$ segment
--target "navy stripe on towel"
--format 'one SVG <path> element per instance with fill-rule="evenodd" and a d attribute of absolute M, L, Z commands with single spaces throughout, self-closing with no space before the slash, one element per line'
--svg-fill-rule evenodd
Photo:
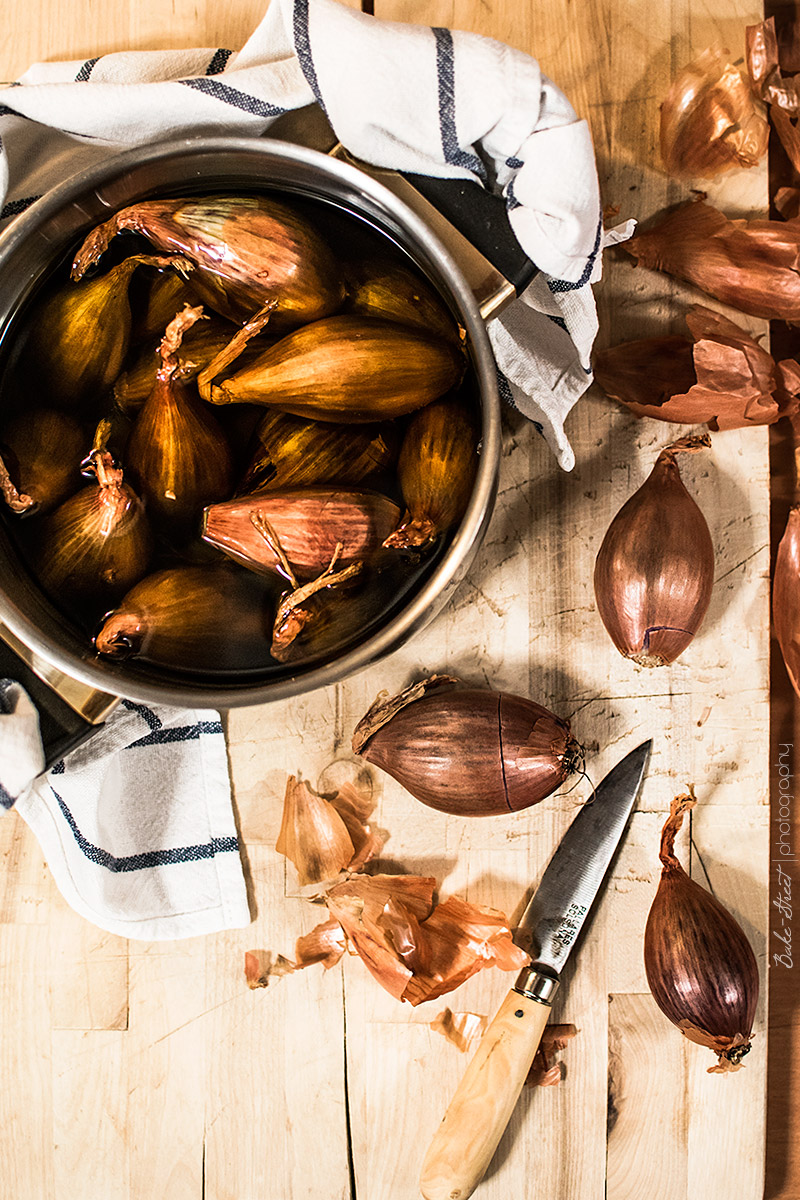
<path fill-rule="evenodd" d="M 522 206 L 514 194 L 514 181 L 513 179 L 509 181 L 506 190 L 506 205 L 509 212 L 516 208 Z"/>
<path fill-rule="evenodd" d="M 517 410 L 517 406 L 512 393 L 508 379 L 498 367 L 496 370 L 498 385 L 498 389 L 501 400 L 512 408 Z"/>
<path fill-rule="evenodd" d="M 51 788 L 62 813 L 70 828 L 80 849 L 89 860 L 115 873 L 120 873 L 146 869 L 158 866 L 198 861 L 211 858 L 220 853 L 238 851 L 238 841 L 237 837 L 214 838 L 208 843 L 165 850 L 148 851 L 129 856 L 117 857 L 88 841 L 81 833 L 68 807 L 55 790 Z"/>
<path fill-rule="evenodd" d="M 588 258 L 586 266 L 578 282 L 571 282 L 553 279 L 548 280 L 548 288 L 553 294 L 576 290 L 588 283 L 592 272 L 593 266 L 601 245 L 602 225 L 602 213 L 598 225 L 596 237 L 593 249 Z"/>
<path fill-rule="evenodd" d="M 18 199 L 7 203 L 0 213 L 0 220 L 15 216 L 21 213 L 31 206 L 36 201 L 40 198 L 40 194 Z"/>
<path fill-rule="evenodd" d="M 122 699 L 121 705 L 128 710 L 139 713 L 150 729 L 151 731 L 161 729 L 162 725 L 162 721 L 151 709 L 144 705 L 135 703 L 126 699 Z"/>
<path fill-rule="evenodd" d="M 254 115 L 262 117 L 270 117 L 282 115 L 286 110 L 278 106 L 267 103 L 257 98 L 242 92 L 216 80 L 201 77 L 180 80 L 176 82 L 209 95 L 215 99 Z"/>
<path fill-rule="evenodd" d="M 84 62 L 75 78 L 76 82 L 88 81 L 95 66 L 99 60 L 99 57 L 95 57 Z"/>
<path fill-rule="evenodd" d="M 6 809 L 10 809 L 15 803 L 15 798 L 10 795 L 3 786 L 4 785 L 0 784 L 0 805 Z"/>
<path fill-rule="evenodd" d="M 560 328 L 567 334 L 569 331 L 566 322 L 563 317 L 551 314 L 545 314 L 549 320 Z"/>
<path fill-rule="evenodd" d="M 212 76 L 221 73 L 225 68 L 232 53 L 230 49 L 218 48 L 210 62 L 205 72 L 206 76 Z"/>
<path fill-rule="evenodd" d="M 126 749 L 130 749 L 159 744 L 175 743 L 196 740 L 203 734 L 219 734 L 223 732 L 221 722 L 217 721 L 203 721 L 191 726 L 182 726 L 158 729 L 129 744 Z"/>
<path fill-rule="evenodd" d="M 296 54 L 305 78 L 322 110 L 327 114 L 327 110 L 322 97 L 310 47 L 309 15 L 308 0 L 295 0 L 293 8 L 293 34 Z"/>
<path fill-rule="evenodd" d="M 458 141 L 455 114 L 455 71 L 453 38 L 450 30 L 442 27 L 433 27 L 432 31 L 436 41 L 436 58 L 437 66 L 439 115 L 442 146 L 446 162 L 464 168 L 486 181 L 486 170 L 480 159 L 475 155 L 464 151 L 460 146 Z"/>
<path fill-rule="evenodd" d="M 514 399 L 508 379 L 500 369 L 496 367 L 496 372 L 498 384 L 498 388 L 501 400 L 515 410 L 519 411 L 518 406 Z M 542 423 L 531 418 L 531 422 L 540 434 L 543 435 L 543 428 Z"/>

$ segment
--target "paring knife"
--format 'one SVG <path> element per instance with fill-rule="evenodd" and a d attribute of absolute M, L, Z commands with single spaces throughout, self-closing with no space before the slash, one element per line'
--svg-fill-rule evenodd
<path fill-rule="evenodd" d="M 486 1031 L 434 1137 L 423 1164 L 420 1185 L 424 1200 L 466 1200 L 480 1183 L 511 1116 L 545 1028 L 563 967 L 581 932 L 633 810 L 644 776 L 652 744 L 649 740 L 627 755 L 601 782 L 592 801 L 583 806 L 557 848 L 515 932 L 515 941 L 531 954 L 532 962 L 522 972 Z"/>

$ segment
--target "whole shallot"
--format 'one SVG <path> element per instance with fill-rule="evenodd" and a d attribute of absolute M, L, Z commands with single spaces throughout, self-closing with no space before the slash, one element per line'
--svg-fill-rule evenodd
<path fill-rule="evenodd" d="M 435 809 L 468 817 L 514 812 L 537 803 L 556 790 L 581 761 L 581 750 L 567 723 L 530 699 L 490 690 L 458 687 L 458 680 L 447 676 L 433 676 L 388 699 L 383 693 L 358 724 L 353 735 L 353 750 L 388 773 L 423 803 Z"/>
<path fill-rule="evenodd" d="M 681 439 L 661 452 L 648 479 L 617 513 L 603 540 L 595 563 L 594 584 L 599 615 L 620 653 L 642 666 L 658 666 L 672 662 L 684 651 L 698 631 L 710 603 L 714 572 L 714 550 L 706 519 L 682 483 L 675 455 L 710 446 L 709 435 Z"/>
<path fill-rule="evenodd" d="M 688 876 L 674 854 L 674 839 L 683 822 L 684 814 L 697 803 L 692 793 L 675 797 L 661 836 L 660 859 L 663 864 L 660 883 L 647 920 L 644 939 L 644 959 L 648 984 L 659 1009 L 693 1042 L 711 1048 L 719 1057 L 718 1064 L 708 1069 L 711 1074 L 739 1069 L 743 1056 L 748 1053 L 759 992 L 759 977 L 755 956 L 744 932 L 726 908 L 708 891 Z"/>

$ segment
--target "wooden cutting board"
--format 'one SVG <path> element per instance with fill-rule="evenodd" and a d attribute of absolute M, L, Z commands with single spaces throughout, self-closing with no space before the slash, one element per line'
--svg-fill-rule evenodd
<path fill-rule="evenodd" d="M 679 851 L 695 877 L 735 913 L 752 940 L 763 974 L 768 911 L 768 467 L 765 430 L 715 434 L 711 451 L 681 464 L 683 477 L 709 519 L 716 551 L 716 586 L 701 634 L 674 667 L 646 672 L 619 658 L 598 620 L 592 590 L 593 559 L 613 514 L 646 477 L 658 452 L 677 435 L 673 427 L 635 420 L 593 389 L 566 423 L 579 466 L 562 474 L 532 425 L 507 419 L 497 512 L 473 569 L 448 609 L 413 645 L 344 684 L 286 704 L 233 711 L 227 719 L 231 766 L 255 919 L 248 929 L 171 944 L 130 942 L 105 934 L 74 915 L 56 893 L 35 841 L 15 815 L 0 822 L 4 869 L 0 900 L 0 1174 L 10 1195 L 45 1200 L 415 1200 L 421 1159 L 468 1059 L 430 1027 L 447 1002 L 454 1011 L 492 1015 L 512 980 L 496 970 L 481 973 L 444 1000 L 412 1009 L 385 995 L 356 959 L 275 979 L 266 990 L 248 991 L 242 970 L 245 951 L 256 948 L 292 957 L 295 938 L 318 922 L 320 912 L 301 896 L 292 867 L 274 851 L 286 774 L 300 771 L 314 783 L 365 775 L 348 748 L 353 726 L 377 693 L 436 670 L 532 697 L 572 721 L 594 781 L 646 736 L 655 739 L 650 775 L 615 872 L 553 1015 L 581 1031 L 563 1054 L 567 1077 L 558 1087 L 525 1092 L 477 1196 L 482 1200 L 720 1200 L 759 1200 L 763 1193 L 767 1014 L 762 997 L 747 1068 L 729 1078 L 706 1074 L 710 1053 L 687 1043 L 661 1016 L 648 993 L 642 962 L 642 931 L 658 879 L 658 835 L 672 794 L 693 782 L 700 802 Z M 632 1 L 374 0 L 378 17 L 473 30 L 532 53 L 592 125 L 604 205 L 641 220 L 690 193 L 664 176 L 658 158 L 658 107 L 676 70 L 712 42 L 743 55 L 745 25 L 761 18 L 760 11 L 736 0 L 642 5 Z M 389 778 L 370 769 L 379 825 L 389 832 L 384 866 L 437 876 L 443 891 L 517 915 L 588 789 L 585 781 L 531 811 L 500 819 L 462 820 L 424 809 Z M 79 59 L 122 48 L 241 46 L 261 15 L 261 3 L 125 0 L 100 8 L 86 0 L 13 0 L 4 11 L 0 76 L 11 79 L 37 59 Z M 681 313 L 699 295 L 610 254 L 598 292 L 601 344 L 681 330 Z M 707 187 L 712 200 L 734 215 L 766 211 L 766 172 L 758 167 Z M 731 313 L 753 331 L 764 325 Z"/>

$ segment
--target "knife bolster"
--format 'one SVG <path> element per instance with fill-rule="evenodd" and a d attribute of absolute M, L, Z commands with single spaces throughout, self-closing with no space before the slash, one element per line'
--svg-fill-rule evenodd
<path fill-rule="evenodd" d="M 546 1005 L 551 1005 L 556 992 L 560 984 L 560 979 L 536 969 L 533 965 L 523 969 L 516 981 L 513 990 L 533 1000 Z"/>

